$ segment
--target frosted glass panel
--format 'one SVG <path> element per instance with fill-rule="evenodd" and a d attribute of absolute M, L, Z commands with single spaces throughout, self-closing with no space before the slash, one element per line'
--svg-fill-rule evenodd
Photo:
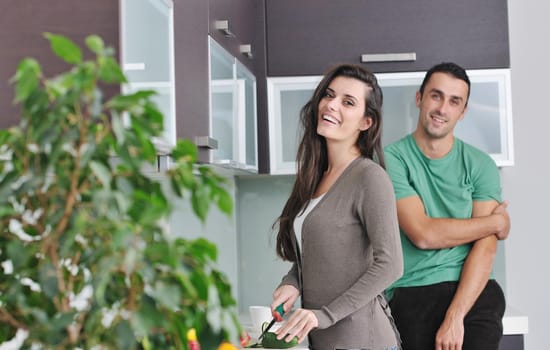
<path fill-rule="evenodd" d="M 167 6 L 165 1 L 159 0 L 123 0 L 124 17 L 122 21 L 123 49 L 123 55 L 125 70 L 128 79 L 133 82 L 170 81 L 170 41 L 172 37 L 170 32 L 171 8 Z"/>
<path fill-rule="evenodd" d="M 491 155 L 499 166 L 508 165 L 513 165 L 513 152 L 509 70 L 478 70 L 468 71 L 471 84 L 468 106 L 463 120 L 459 121 L 455 130 L 455 136 Z M 421 83 L 425 73 L 405 73 L 377 74 L 384 95 L 383 118 L 384 122 L 383 137 L 383 144 L 386 145 L 395 141 L 414 130 L 417 124 L 418 110 L 415 104 L 415 95 Z"/>
<path fill-rule="evenodd" d="M 244 90 L 243 109 L 243 123 L 240 137 L 242 143 L 244 140 L 244 145 L 241 145 L 243 153 L 240 158 L 242 160 L 246 163 L 247 167 L 257 170 L 257 126 L 256 122 L 257 118 L 256 103 L 256 80 L 254 76 L 244 65 L 237 61 L 236 66 L 236 79 L 243 84 Z"/>
<path fill-rule="evenodd" d="M 313 89 L 310 90 L 281 91 L 281 120 L 282 160 L 285 162 L 291 162 L 296 160 L 296 156 L 297 150 L 301 136 L 300 123 L 300 110 L 311 97 L 313 93 Z"/>
<path fill-rule="evenodd" d="M 475 82 L 472 87 L 471 95 L 469 100 L 467 112 L 464 119 L 457 124 L 455 135 L 465 141 L 472 144 L 489 153 L 502 153 L 500 122 L 500 111 L 499 107 L 502 103 L 499 99 L 499 88 L 497 82 Z"/>
<path fill-rule="evenodd" d="M 386 145 L 398 140 L 416 128 L 418 114 L 418 110 L 415 103 L 415 94 L 418 86 L 387 86 L 382 88 L 384 101 L 383 104 L 383 117 L 382 144 Z"/>
<path fill-rule="evenodd" d="M 235 59 L 230 55 L 226 53 L 224 49 L 217 44 L 211 40 L 210 51 L 210 80 L 223 80 L 234 79 L 234 69 Z"/>
<path fill-rule="evenodd" d="M 257 167 L 256 80 L 253 74 L 233 56 L 214 40 L 209 37 L 210 63 L 209 69 L 210 79 L 210 136 L 217 141 L 218 148 L 212 151 L 212 161 L 216 164 L 244 170 L 251 172 L 257 172 Z"/>
<path fill-rule="evenodd" d="M 235 80 L 217 80 L 212 82 L 211 87 L 211 117 L 212 123 L 211 125 L 213 138 L 218 141 L 218 147 L 214 152 L 214 160 L 230 160 L 234 159 L 233 148 L 233 143 L 234 123 L 236 110 L 234 106 L 236 97 Z"/>

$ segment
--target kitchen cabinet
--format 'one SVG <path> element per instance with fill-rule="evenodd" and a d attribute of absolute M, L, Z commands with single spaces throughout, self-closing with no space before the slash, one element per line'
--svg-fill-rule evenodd
<path fill-rule="evenodd" d="M 121 46 L 121 66 L 129 82 L 123 86 L 123 93 L 129 93 L 139 90 L 154 90 L 157 94 L 153 98 L 164 117 L 164 131 L 162 136 L 154 141 L 159 153 L 168 152 L 176 142 L 175 114 L 174 53 L 174 21 L 173 10 L 174 4 L 172 0 L 121 0 L 120 4 Z"/>
<path fill-rule="evenodd" d="M 7 128 L 18 124 L 20 120 L 20 107 L 13 105 L 14 93 L 14 87 L 9 82 L 10 78 L 14 75 L 18 64 L 24 57 L 33 57 L 40 62 L 45 76 L 50 77 L 67 69 L 67 64 L 52 53 L 48 42 L 43 36 L 44 31 L 67 36 L 78 44 L 84 46 L 84 38 L 91 34 L 96 34 L 102 37 L 106 45 L 113 47 L 118 51 L 119 43 L 119 6 L 117 1 L 109 0 L 80 1 L 52 0 L 26 0 L 22 2 L 18 0 L 4 0 L 2 4 L 2 13 L 0 23 L 0 80 L 1 84 L 0 105 L 0 128 Z M 106 86 L 105 93 L 107 98 L 119 92 L 119 86 Z M 93 54 L 84 48 L 83 52 L 86 58 L 91 58 Z"/>
<path fill-rule="evenodd" d="M 514 334 L 510 335 L 505 335 L 503 336 L 499 345 L 499 350 L 524 350 L 524 338 L 523 334 Z"/>
<path fill-rule="evenodd" d="M 468 69 L 509 68 L 509 58 L 507 0 L 465 0 L 461 1 L 445 0 L 434 2 L 430 0 L 403 1 L 397 0 L 347 0 L 343 1 L 321 0 L 266 0 L 267 74 L 271 76 L 321 75 L 332 63 L 361 63 L 362 55 L 390 54 L 390 56 L 367 57 L 374 60 L 364 64 L 373 72 L 390 72 L 423 71 L 435 64 L 444 61 L 454 61 Z"/>
<path fill-rule="evenodd" d="M 247 172 L 257 172 L 258 166 L 257 141 L 257 101 L 256 67 L 261 67 L 262 49 L 254 50 L 254 40 L 264 40 L 259 30 L 261 9 L 257 1 L 243 0 L 233 1 L 205 0 L 189 0 L 184 3 L 176 1 L 174 9 L 175 44 L 176 134 L 177 138 L 186 138 L 195 142 L 199 147 L 199 162 L 219 165 Z M 222 29 L 215 28 L 216 21 L 228 21 L 230 34 L 226 36 Z M 240 53 L 241 46 L 251 44 L 251 54 Z"/>
<path fill-rule="evenodd" d="M 514 164 L 510 73 L 510 69 L 491 69 L 487 70 L 467 70 L 471 83 L 471 93 L 465 118 L 457 124 L 455 135 L 465 141 L 490 154 L 498 166 L 510 166 Z M 303 76 L 299 77 L 268 77 L 268 108 L 271 152 L 270 165 L 270 174 L 295 174 L 295 157 L 300 137 L 299 112 L 303 105 L 308 101 L 322 76 Z M 384 145 L 394 142 L 416 129 L 418 113 L 415 103 L 415 95 L 426 72 L 409 72 L 407 73 L 380 73 L 376 74 L 384 95 L 382 140 Z"/>
<path fill-rule="evenodd" d="M 209 0 L 209 35 L 226 50 L 234 56 L 250 70 L 255 73 L 254 57 L 262 38 L 257 35 L 256 27 L 256 18 L 261 12 L 257 11 L 260 1 L 254 0 Z"/>
<path fill-rule="evenodd" d="M 213 39 L 209 39 L 210 57 L 210 134 L 195 138 L 197 144 L 201 147 L 211 148 L 209 163 L 255 173 L 258 169 L 257 155 L 256 94 L 256 81 L 254 75 L 240 62 Z"/>

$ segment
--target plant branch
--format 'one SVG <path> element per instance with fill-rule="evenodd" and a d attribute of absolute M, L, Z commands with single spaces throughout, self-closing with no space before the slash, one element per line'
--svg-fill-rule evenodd
<path fill-rule="evenodd" d="M 0 322 L 3 323 L 7 323 L 15 328 L 20 329 L 28 329 L 28 327 L 24 324 L 20 322 L 16 319 L 8 312 L 4 308 L 0 308 Z"/>

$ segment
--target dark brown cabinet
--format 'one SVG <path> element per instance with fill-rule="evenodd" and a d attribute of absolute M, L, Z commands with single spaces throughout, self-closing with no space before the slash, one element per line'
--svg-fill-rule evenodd
<path fill-rule="evenodd" d="M 265 50 L 262 45 L 264 38 L 263 29 L 263 2 L 254 0 L 185 0 L 176 0 L 174 16 L 176 103 L 176 128 L 178 138 L 189 138 L 199 145 L 199 160 L 206 163 L 223 163 L 232 168 L 235 159 L 254 158 L 254 171 L 257 171 L 257 157 L 254 150 L 253 156 L 244 156 L 235 150 L 221 149 L 229 144 L 231 135 L 240 138 L 250 133 L 257 134 L 256 121 L 249 122 L 249 118 L 240 118 L 246 121 L 246 133 L 236 123 L 220 131 L 219 125 L 214 124 L 221 118 L 213 118 L 213 114 L 219 115 L 218 109 L 212 103 L 212 94 L 224 99 L 231 95 L 238 99 L 243 96 L 230 84 L 233 79 L 246 80 L 240 72 L 247 70 L 253 75 L 265 76 Z M 230 55 L 230 66 L 235 67 L 236 71 L 222 78 L 216 74 L 210 75 L 210 65 L 214 62 L 212 50 L 214 46 Z M 256 83 L 245 82 L 243 89 L 248 94 L 251 89 L 256 89 Z M 232 117 L 228 115 L 234 112 L 240 116 L 239 112 L 229 110 L 222 118 L 231 123 Z M 246 99 L 245 114 L 249 117 L 251 109 Z M 247 142 L 246 153 L 256 148 L 256 142 L 251 147 Z M 235 148 L 243 147 L 239 141 L 234 141 Z M 236 158 L 226 160 L 225 155 Z M 248 130 L 249 125 L 253 124 L 252 130 Z M 211 79 L 217 80 L 215 85 Z"/>
<path fill-rule="evenodd" d="M 6 128 L 18 124 L 20 109 L 13 105 L 14 91 L 13 86 L 8 82 L 15 72 L 18 64 L 24 57 L 34 57 L 40 62 L 45 76 L 51 76 L 67 69 L 66 64 L 52 53 L 49 47 L 49 43 L 43 36 L 44 31 L 67 36 L 82 46 L 87 35 L 96 34 L 102 37 L 106 44 L 119 50 L 119 8 L 118 1 L 108 0 L 80 1 L 52 0 L 45 1 L 41 0 L 4 0 L 2 4 L 2 10 L 0 14 L 0 91 L 0 128 Z M 110 87 L 109 91 L 113 93 L 118 92 L 119 87 Z"/>
<path fill-rule="evenodd" d="M 256 25 L 257 17 L 264 14 L 258 11 L 261 6 L 261 2 L 256 0 L 209 0 L 209 33 L 211 37 L 253 72 L 255 71 L 254 60 L 262 41 L 261 34 L 256 29 Z"/>
<path fill-rule="evenodd" d="M 515 334 L 511 335 L 504 335 L 501 340 L 499 347 L 499 350 L 524 350 L 524 338 L 523 334 Z"/>
<path fill-rule="evenodd" d="M 397 0 L 345 0 L 341 1 L 325 0 L 266 0 L 267 55 L 268 76 L 318 75 L 323 73 L 329 65 L 342 62 L 360 63 L 363 54 L 416 54 L 416 60 L 372 62 L 365 65 L 376 72 L 422 71 L 441 61 L 454 61 L 469 69 L 509 68 L 509 58 L 507 0 L 465 0 L 461 1 L 447 0 L 438 1 L 428 0 L 403 1 Z"/>

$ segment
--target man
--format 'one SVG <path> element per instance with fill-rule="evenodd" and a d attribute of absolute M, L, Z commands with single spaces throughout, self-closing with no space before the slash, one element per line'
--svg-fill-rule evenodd
<path fill-rule="evenodd" d="M 404 275 L 387 290 L 392 312 L 401 335 L 404 350 L 497 349 L 502 335 L 502 318 L 505 307 L 504 295 L 499 285 L 491 276 L 498 240 L 508 237 L 510 222 L 505 202 L 501 203 L 501 190 L 498 170 L 493 160 L 486 154 L 454 137 L 454 128 L 466 112 L 471 83 L 464 69 L 453 63 L 440 63 L 428 71 L 416 96 L 416 104 L 419 109 L 417 128 L 413 133 L 386 147 L 385 152 L 387 170 L 394 185 L 404 258 Z"/>

